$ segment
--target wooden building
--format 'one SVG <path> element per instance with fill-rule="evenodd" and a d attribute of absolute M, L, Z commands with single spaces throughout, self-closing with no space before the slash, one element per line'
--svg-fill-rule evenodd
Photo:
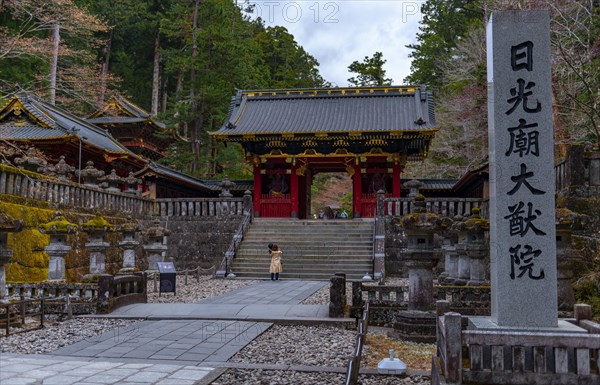
<path fill-rule="evenodd" d="M 320 172 L 344 172 L 352 175 L 353 217 L 374 217 L 377 191 L 384 190 L 388 196 L 399 197 L 401 193 L 401 173 L 407 162 L 423 160 L 427 155 L 430 143 L 437 131 L 432 94 L 422 86 L 375 87 L 239 91 L 233 98 L 227 119 L 221 128 L 211 134 L 217 141 L 241 143 L 254 172 L 254 215 L 264 217 L 281 217 L 304 218 L 309 217 L 311 181 Z"/>
<path fill-rule="evenodd" d="M 90 115 L 86 120 L 91 123 L 108 130 L 112 136 L 131 151 L 147 159 L 155 161 L 166 156 L 168 147 L 176 141 L 185 140 L 179 136 L 176 131 L 167 127 L 162 123 L 157 121 L 147 112 L 120 95 L 113 95 L 108 100 L 103 107 Z"/>

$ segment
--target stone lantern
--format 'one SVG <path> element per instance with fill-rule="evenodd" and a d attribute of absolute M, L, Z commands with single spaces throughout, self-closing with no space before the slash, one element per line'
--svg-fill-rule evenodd
<path fill-rule="evenodd" d="M 461 245 L 465 248 L 461 254 L 468 258 L 469 264 L 469 280 L 465 283 L 469 286 L 480 286 L 486 284 L 486 273 L 485 258 L 488 254 L 489 249 L 485 244 L 485 232 L 489 230 L 489 221 L 479 216 L 480 208 L 473 208 L 471 216 L 464 221 L 458 224 L 459 237 L 462 241 Z M 459 274 L 462 278 L 461 272 L 465 269 L 461 265 L 459 259 Z"/>
<path fill-rule="evenodd" d="M 8 249 L 7 244 L 9 232 L 18 232 L 22 230 L 22 222 L 19 220 L 15 220 L 7 214 L 0 214 L 0 299 L 4 298 L 6 291 L 6 281 L 5 264 L 9 261 L 12 256 L 12 250 Z"/>
<path fill-rule="evenodd" d="M 78 170 L 75 172 L 77 176 L 81 176 L 84 181 L 84 185 L 94 187 L 98 187 L 98 182 L 99 178 L 103 177 L 105 173 L 101 170 L 96 169 L 94 166 L 94 162 L 90 160 L 86 162 L 86 167 L 82 170 Z"/>
<path fill-rule="evenodd" d="M 434 248 L 434 234 L 441 231 L 449 225 L 449 218 L 442 219 L 439 215 L 427 212 L 425 205 L 425 197 L 421 194 L 417 194 L 414 200 L 414 207 L 413 212 L 400 218 L 400 224 L 406 233 L 407 241 L 407 248 L 400 253 L 409 270 L 409 310 L 428 310 L 433 309 L 433 267 L 437 265 L 440 255 Z"/>
<path fill-rule="evenodd" d="M 89 238 L 85 245 L 86 249 L 89 253 L 89 274 L 105 274 L 105 253 L 109 246 L 109 243 L 105 241 L 104 237 L 107 232 L 112 230 L 112 227 L 102 216 L 98 215 L 92 218 L 81 226 L 82 230 L 89 234 Z"/>
<path fill-rule="evenodd" d="M 139 244 L 135 237 L 136 233 L 140 230 L 140 226 L 129 217 L 127 222 L 120 226 L 119 229 L 122 233 L 123 237 L 119 244 L 123 250 L 123 267 L 120 269 L 119 274 L 128 274 L 133 273 L 136 266 L 135 249 Z"/>
<path fill-rule="evenodd" d="M 76 168 L 67 164 L 65 161 L 65 156 L 61 155 L 58 163 L 54 165 L 49 165 L 45 167 L 40 168 L 38 171 L 46 175 L 52 176 L 56 176 L 60 181 L 66 181 L 71 179 L 71 175 L 75 172 Z"/>
<path fill-rule="evenodd" d="M 230 191 L 230 189 L 234 187 L 235 183 L 230 180 L 229 180 L 228 176 L 225 176 L 223 180 L 222 180 L 220 184 L 221 188 L 221 193 L 218 195 L 221 197 L 233 197 L 233 196 Z"/>
<path fill-rule="evenodd" d="M 29 147 L 25 152 L 25 154 L 21 157 L 15 157 L 14 162 L 18 167 L 34 172 L 39 172 L 39 169 L 43 168 L 47 166 L 47 162 L 39 156 L 42 153 L 34 147 Z"/>
<path fill-rule="evenodd" d="M 157 262 L 163 262 L 163 252 L 166 252 L 168 248 L 166 244 L 163 243 L 163 238 L 170 235 L 170 231 L 160 226 L 160 220 L 155 219 L 152 226 L 145 230 L 146 242 L 143 247 L 148 254 L 149 270 L 158 270 Z"/>
<path fill-rule="evenodd" d="M 456 248 L 458 241 L 458 234 L 452 230 L 452 225 L 443 232 L 444 239 L 442 245 L 442 249 L 444 256 L 444 272 L 439 275 L 438 282 L 441 284 L 453 284 L 458 272 L 458 256 Z M 452 224 L 462 222 L 464 217 L 457 215 L 452 220 Z"/>
<path fill-rule="evenodd" d="M 420 181 L 415 179 L 412 179 L 405 183 L 404 182 L 404 187 L 409 189 L 409 192 L 408 197 L 414 198 L 415 197 L 419 194 L 419 190 L 425 185 Z"/>
<path fill-rule="evenodd" d="M 49 254 L 50 258 L 48 273 L 48 280 L 65 280 L 65 257 L 72 247 L 67 245 L 67 235 L 76 232 L 79 227 L 75 224 L 70 222 L 64 218 L 60 212 L 57 212 L 54 219 L 50 222 L 39 226 L 39 231 L 50 236 L 50 244 L 45 247 L 45 251 Z"/>
<path fill-rule="evenodd" d="M 138 185 L 142 183 L 141 179 L 138 178 L 134 176 L 133 172 L 130 172 L 127 178 L 123 178 L 127 186 L 127 189 L 123 192 L 130 194 L 137 194 L 138 190 Z"/>
<path fill-rule="evenodd" d="M 557 268 L 557 282 L 558 306 L 559 310 L 567 311 L 571 311 L 575 303 L 575 297 L 572 284 L 572 280 L 574 276 L 573 267 L 580 257 L 577 251 L 571 248 L 571 238 L 573 230 L 579 230 L 585 227 L 588 217 L 564 208 L 560 208 L 556 210 L 556 246 Z"/>
<path fill-rule="evenodd" d="M 106 191 L 111 192 L 121 192 L 121 185 L 124 181 L 124 178 L 121 177 L 116 174 L 116 170 L 112 169 L 110 174 L 103 177 L 99 178 L 100 181 L 107 184 Z"/>

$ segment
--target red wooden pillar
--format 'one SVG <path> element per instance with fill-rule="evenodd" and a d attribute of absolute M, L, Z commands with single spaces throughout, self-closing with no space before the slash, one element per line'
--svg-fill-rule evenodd
<path fill-rule="evenodd" d="M 260 205 L 261 201 L 262 181 L 261 169 L 260 165 L 254 165 L 254 190 L 253 205 L 254 217 L 260 217 Z"/>
<path fill-rule="evenodd" d="M 395 197 L 400 197 L 401 191 L 401 174 L 402 168 L 400 164 L 396 163 L 393 164 L 392 173 L 392 196 Z"/>
<path fill-rule="evenodd" d="M 291 211 L 291 218 L 298 218 L 299 208 L 299 183 L 297 171 L 297 166 L 291 166 L 291 202 L 292 206 Z"/>
<path fill-rule="evenodd" d="M 362 217 L 362 212 L 361 214 L 362 206 L 362 180 L 361 169 L 360 164 L 354 166 L 353 185 L 353 207 L 354 217 L 358 218 Z"/>

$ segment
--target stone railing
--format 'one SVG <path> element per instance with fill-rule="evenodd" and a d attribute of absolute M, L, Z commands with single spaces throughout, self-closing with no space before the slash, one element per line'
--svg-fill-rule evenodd
<path fill-rule="evenodd" d="M 98 290 L 97 313 L 102 314 L 109 313 L 115 309 L 122 306 L 134 303 L 147 303 L 147 274 L 143 271 L 132 275 L 116 276 L 105 274 L 99 276 L 98 285 Z"/>
<path fill-rule="evenodd" d="M 83 299 L 88 300 L 97 298 L 97 284 L 93 283 L 18 283 L 20 284 L 13 283 L 6 285 L 5 297 L 11 298 L 18 298 L 22 296 L 26 298 L 48 298 L 63 297 L 69 294 L 74 300 Z"/>
<path fill-rule="evenodd" d="M 426 207 L 428 212 L 450 217 L 457 215 L 468 216 L 473 208 L 481 208 L 480 216 L 487 217 L 488 213 L 488 202 L 479 198 L 429 198 L 425 197 Z M 394 198 L 388 197 L 383 198 L 383 207 L 385 216 L 402 216 L 413 212 L 414 206 L 414 199 L 409 197 Z"/>
<path fill-rule="evenodd" d="M 590 333 L 519 332 L 503 330 L 496 331 L 484 330 L 464 330 L 461 313 L 448 312 L 447 302 L 439 300 L 437 312 L 438 316 L 437 329 L 437 355 L 434 359 L 432 367 L 432 384 L 437 385 L 449 383 L 456 384 L 535 384 L 600 384 L 600 365 L 598 358 L 600 351 L 600 325 L 591 320 L 591 308 L 586 305 L 574 305 L 575 320 L 570 320 Z"/>
<path fill-rule="evenodd" d="M 68 207 L 87 210 L 92 209 L 100 209 L 112 212 L 117 212 L 135 215 L 143 215 L 152 211 L 153 201 L 130 194 L 107 191 L 101 188 L 83 185 L 67 181 L 52 180 L 42 175 L 0 164 L 0 194 L 6 194 L 41 201 L 48 202 L 51 207 L 58 208 Z"/>
<path fill-rule="evenodd" d="M 377 325 L 389 324 L 393 322 L 395 312 L 408 309 L 409 299 L 409 286 L 385 286 L 374 284 L 367 285 L 361 282 L 352 282 L 352 307 L 351 314 L 355 315 L 367 300 L 370 302 L 371 310 L 371 318 L 370 322 Z M 465 315 L 490 315 L 490 286 L 433 286 L 433 296 L 437 300 L 447 300 L 452 311 L 460 310 Z"/>
<path fill-rule="evenodd" d="M 555 166 L 556 187 L 557 193 L 570 188 L 570 193 L 579 196 L 600 196 L 600 151 L 588 151 L 581 145 L 572 145 L 568 147 L 565 159 L 558 162 Z"/>
<path fill-rule="evenodd" d="M 156 200 L 154 209 L 157 215 L 161 216 L 176 217 L 198 217 L 234 215 L 242 215 L 244 211 L 244 206 L 243 197 L 227 198 L 189 198 L 167 199 L 158 199 Z"/>
<path fill-rule="evenodd" d="M 216 276 L 226 277 L 228 275 L 229 271 L 232 261 L 235 256 L 248 228 L 252 221 L 252 210 L 247 210 L 236 232 L 233 237 L 229 247 L 227 251 L 225 252 L 224 257 L 220 265 L 215 271 Z"/>

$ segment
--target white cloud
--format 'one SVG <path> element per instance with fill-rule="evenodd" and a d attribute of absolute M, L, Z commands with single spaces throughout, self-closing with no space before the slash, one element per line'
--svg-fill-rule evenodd
<path fill-rule="evenodd" d="M 377 51 L 381 51 L 387 62 L 384 67 L 387 76 L 393 79 L 394 84 L 402 84 L 404 79 L 410 72 L 410 50 L 404 47 L 416 41 L 416 35 L 421 18 L 420 7 L 423 1 L 379 0 L 344 1 L 286 0 L 260 0 L 255 2 L 256 6 L 255 16 L 261 16 L 267 25 L 280 25 L 286 27 L 300 45 L 320 62 L 320 73 L 327 80 L 338 86 L 346 86 L 348 78 L 354 75 L 348 72 L 347 67 L 355 60 L 362 61 L 365 56 L 371 56 Z"/>

